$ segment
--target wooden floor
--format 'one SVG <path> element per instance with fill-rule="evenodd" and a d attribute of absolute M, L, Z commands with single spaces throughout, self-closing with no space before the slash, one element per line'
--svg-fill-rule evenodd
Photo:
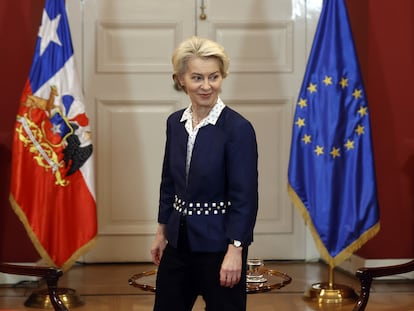
<path fill-rule="evenodd" d="M 59 288 L 74 289 L 76 293 L 85 304 L 72 309 L 82 311 L 136 311 L 151 311 L 154 299 L 154 294 L 129 285 L 128 281 L 131 276 L 138 273 L 154 269 L 155 265 L 139 263 L 135 264 L 78 264 L 71 268 L 59 281 Z M 318 310 L 341 311 L 352 310 L 354 301 L 346 299 L 342 304 L 318 304 L 315 300 L 305 298 L 304 293 L 315 283 L 326 282 L 328 278 L 328 271 L 326 266 L 322 263 L 317 262 L 313 263 L 274 261 L 264 263 L 268 269 L 275 269 L 285 273 L 292 277 L 292 282 L 283 288 L 264 293 L 248 294 L 248 311 L 305 311 Z M 368 306 L 366 311 L 382 310 L 393 311 L 414 311 L 414 280 L 374 281 Z M 11 285 L 0 285 L 0 311 L 7 310 L 40 310 L 38 309 L 25 307 L 24 303 L 33 292 L 46 286 L 40 281 L 32 281 Z M 359 292 L 359 281 L 352 275 L 339 271 L 334 272 L 334 283 L 346 286 Z M 199 298 L 193 310 L 198 311 L 204 310 L 203 299 Z"/>

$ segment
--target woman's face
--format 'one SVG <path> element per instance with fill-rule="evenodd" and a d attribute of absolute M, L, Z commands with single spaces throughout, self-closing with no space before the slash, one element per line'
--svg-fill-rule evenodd
<path fill-rule="evenodd" d="M 198 57 L 190 60 L 187 65 L 187 69 L 180 79 L 180 82 L 185 89 L 192 102 L 193 108 L 202 107 L 204 108 L 213 107 L 217 101 L 220 92 L 223 79 L 220 71 L 219 60 L 213 57 L 209 58 L 198 58 Z"/>

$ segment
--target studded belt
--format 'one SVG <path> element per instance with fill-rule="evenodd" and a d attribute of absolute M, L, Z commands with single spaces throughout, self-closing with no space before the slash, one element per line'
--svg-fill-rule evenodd
<path fill-rule="evenodd" d="M 184 215 L 189 216 L 204 216 L 224 214 L 226 213 L 226 209 L 231 205 L 231 202 L 226 202 L 222 201 L 216 202 L 186 202 L 181 199 L 176 195 L 175 196 L 173 206 L 175 210 Z"/>

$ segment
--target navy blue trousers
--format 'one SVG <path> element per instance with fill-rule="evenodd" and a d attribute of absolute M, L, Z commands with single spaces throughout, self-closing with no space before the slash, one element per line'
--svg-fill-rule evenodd
<path fill-rule="evenodd" d="M 154 307 L 154 311 L 191 311 L 198 296 L 201 295 L 206 303 L 206 311 L 246 311 L 246 270 L 247 248 L 243 248 L 243 259 L 242 276 L 240 282 L 232 288 L 229 288 L 220 286 L 220 270 L 225 252 L 213 253 L 190 252 L 185 232 L 185 225 L 185 223 L 180 231 L 180 240 L 178 249 L 168 245 L 164 251 L 157 273 L 156 288 L 156 294 Z"/>

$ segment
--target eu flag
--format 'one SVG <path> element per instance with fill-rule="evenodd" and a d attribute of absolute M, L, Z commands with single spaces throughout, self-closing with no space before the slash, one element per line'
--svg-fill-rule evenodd
<path fill-rule="evenodd" d="M 332 267 L 338 264 L 348 257 L 378 232 L 380 228 L 376 183 L 368 105 L 354 45 L 346 6 L 343 0 L 324 0 L 323 6 L 295 111 L 288 174 L 288 192 L 294 204 L 298 207 L 311 231 L 322 258 Z"/>

